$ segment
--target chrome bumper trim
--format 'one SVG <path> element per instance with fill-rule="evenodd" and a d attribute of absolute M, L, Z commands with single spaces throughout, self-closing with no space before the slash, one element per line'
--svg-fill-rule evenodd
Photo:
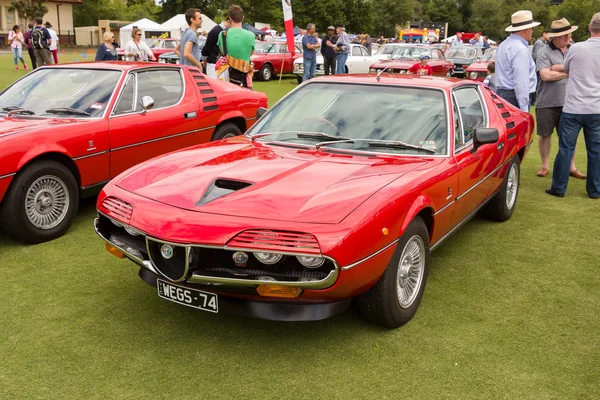
<path fill-rule="evenodd" d="M 16 175 L 16 172 L 12 173 L 0 176 L 0 179 L 2 179 L 14 176 Z"/>
<path fill-rule="evenodd" d="M 315 281 L 286 281 L 252 280 L 233 278 L 228 278 L 207 276 L 194 273 L 188 279 L 177 281 L 183 283 L 191 283 L 211 285 L 224 285 L 242 287 L 253 287 L 257 285 L 270 285 L 291 286 L 303 289 L 314 290 L 325 289 L 331 287 L 337 280 L 340 271 L 340 267 L 334 259 L 328 256 L 320 255 L 322 257 L 332 262 L 334 269 L 323 279 Z M 136 228 L 128 226 L 144 235 L 147 247 L 149 241 L 172 245 L 186 248 L 188 253 L 186 260 L 189 258 L 189 250 L 194 247 L 216 249 L 230 251 L 244 251 L 250 253 L 257 251 L 256 249 L 240 248 L 233 248 L 226 246 L 218 246 L 191 244 L 185 244 L 166 241 L 149 236 L 148 234 Z M 173 280 L 168 278 L 157 269 L 151 261 L 145 261 L 131 255 L 125 250 L 114 244 L 100 233 L 97 226 L 98 222 L 98 217 L 94 221 L 94 228 L 97 234 L 106 242 L 120 251 L 124 253 L 127 258 L 144 268 L 171 281 Z M 276 252 L 279 254 L 294 256 L 315 256 L 315 254 L 294 253 L 286 252 Z M 111 220 L 115 220 L 98 211 L 99 214 Z M 128 225 L 120 221 L 115 221 L 126 226 Z M 147 249 L 149 258 L 151 258 L 149 250 Z"/>
<path fill-rule="evenodd" d="M 385 251 L 394 245 L 398 243 L 399 239 L 397 239 L 392 242 L 381 249 L 362 259 L 354 263 L 341 268 L 341 270 L 348 270 L 376 256 Z"/>

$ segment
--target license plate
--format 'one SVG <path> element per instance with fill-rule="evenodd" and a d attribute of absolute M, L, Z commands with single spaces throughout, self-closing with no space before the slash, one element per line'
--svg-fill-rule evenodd
<path fill-rule="evenodd" d="M 193 289 L 183 287 L 157 279 L 158 296 L 170 301 L 209 312 L 218 313 L 218 296 L 215 294 Z"/>

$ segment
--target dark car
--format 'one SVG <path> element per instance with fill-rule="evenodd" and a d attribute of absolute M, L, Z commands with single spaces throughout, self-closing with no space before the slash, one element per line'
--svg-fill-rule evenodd
<path fill-rule="evenodd" d="M 169 52 L 162 54 L 158 57 L 158 62 L 161 63 L 178 64 L 179 62 L 179 58 L 175 52 L 173 51 L 174 52 Z M 206 38 L 203 36 L 199 36 L 198 40 L 198 44 L 201 50 L 204 46 L 206 42 Z"/>
<path fill-rule="evenodd" d="M 446 58 L 454 64 L 453 76 L 458 77 L 466 77 L 466 70 L 469 65 L 477 61 L 482 57 L 484 50 L 482 46 L 475 46 L 466 45 L 462 46 L 450 47 L 445 54 Z"/>

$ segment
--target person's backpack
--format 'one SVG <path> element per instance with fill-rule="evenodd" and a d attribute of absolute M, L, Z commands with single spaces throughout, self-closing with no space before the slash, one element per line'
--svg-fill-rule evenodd
<path fill-rule="evenodd" d="M 46 49 L 48 48 L 47 41 L 44 37 L 44 34 L 41 28 L 34 27 L 31 33 L 31 38 L 32 44 L 34 49 Z"/>

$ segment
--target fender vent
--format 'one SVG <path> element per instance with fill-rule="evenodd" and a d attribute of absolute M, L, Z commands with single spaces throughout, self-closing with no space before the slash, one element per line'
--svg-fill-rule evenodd
<path fill-rule="evenodd" d="M 118 198 L 110 196 L 105 198 L 99 207 L 99 211 L 100 211 L 109 216 L 114 217 L 120 220 L 125 220 L 128 224 L 134 210 L 133 209 L 132 205 Z"/>
<path fill-rule="evenodd" d="M 209 203 L 211 201 L 237 191 L 253 185 L 253 183 L 243 181 L 224 179 L 219 178 L 212 182 L 207 189 L 196 205 L 199 206 Z"/>

